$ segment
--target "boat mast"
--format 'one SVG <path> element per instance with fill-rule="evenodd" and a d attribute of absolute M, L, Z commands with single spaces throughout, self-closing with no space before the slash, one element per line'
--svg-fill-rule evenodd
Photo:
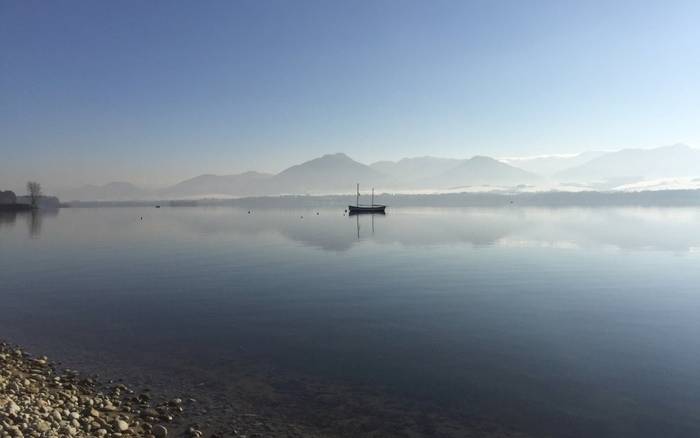
<path fill-rule="evenodd" d="M 372 188 L 371 202 L 371 206 L 374 206 L 374 188 Z"/>
<path fill-rule="evenodd" d="M 356 206 L 360 207 L 359 206 L 359 183 L 357 183 L 357 187 L 356 200 Z"/>

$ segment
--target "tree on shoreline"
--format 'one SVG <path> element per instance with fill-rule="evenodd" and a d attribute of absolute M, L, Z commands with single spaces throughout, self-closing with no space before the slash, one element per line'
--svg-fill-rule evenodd
<path fill-rule="evenodd" d="M 39 199 L 42 195 L 41 190 L 41 186 L 38 182 L 30 181 L 27 184 L 27 189 L 30 201 L 32 208 L 38 208 Z"/>

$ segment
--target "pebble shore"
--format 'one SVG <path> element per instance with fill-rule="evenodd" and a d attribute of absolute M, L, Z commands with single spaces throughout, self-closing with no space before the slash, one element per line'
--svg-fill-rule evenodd
<path fill-rule="evenodd" d="M 449 438 L 524 438 L 528 437 L 491 421 L 456 416 L 431 405 L 411 405 L 370 388 L 347 387 L 292 374 L 286 375 L 274 369 L 255 373 L 244 367 L 237 371 L 231 367 L 226 379 L 208 380 L 204 372 L 198 371 L 197 376 L 205 381 L 194 386 L 205 385 L 198 391 L 190 386 L 173 384 L 152 386 L 144 381 L 140 390 L 135 390 L 119 382 L 101 381 L 94 375 L 87 376 L 70 369 L 62 369 L 45 357 L 33 357 L 21 348 L 0 341 L 0 438 L 146 437 L 153 438 L 177 437 L 194 438 L 348 438 L 352 437 L 395 438 L 434 436 Z M 131 383 L 138 385 L 139 378 L 132 377 Z"/>
<path fill-rule="evenodd" d="M 47 437 L 93 437 L 98 438 L 121 437 L 141 437 L 162 438 L 176 435 L 168 430 L 169 424 L 186 409 L 187 405 L 196 401 L 176 398 L 155 403 L 148 392 L 136 393 L 123 384 L 101 383 L 92 378 L 80 376 L 77 372 L 70 370 L 60 370 L 45 357 L 34 358 L 21 349 L 2 342 L 0 346 L 0 438 Z M 194 424 L 178 436 L 200 437 L 203 433 Z"/>

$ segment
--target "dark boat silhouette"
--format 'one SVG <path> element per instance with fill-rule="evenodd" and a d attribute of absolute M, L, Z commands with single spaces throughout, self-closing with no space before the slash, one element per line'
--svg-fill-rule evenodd
<path fill-rule="evenodd" d="M 357 185 L 356 201 L 356 205 L 348 205 L 348 211 L 350 215 L 368 213 L 383 214 L 385 213 L 386 205 L 378 204 L 374 204 L 374 188 L 372 189 L 371 202 L 369 205 L 363 205 L 359 203 L 359 198 L 360 194 L 359 189 L 359 182 Z"/>

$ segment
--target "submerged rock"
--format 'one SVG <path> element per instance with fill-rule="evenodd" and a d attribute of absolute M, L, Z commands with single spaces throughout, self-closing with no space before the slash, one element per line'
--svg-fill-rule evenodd
<path fill-rule="evenodd" d="M 164 438 L 168 435 L 168 431 L 166 427 L 161 425 L 155 425 L 151 430 L 151 434 L 155 436 L 157 438 Z"/>

